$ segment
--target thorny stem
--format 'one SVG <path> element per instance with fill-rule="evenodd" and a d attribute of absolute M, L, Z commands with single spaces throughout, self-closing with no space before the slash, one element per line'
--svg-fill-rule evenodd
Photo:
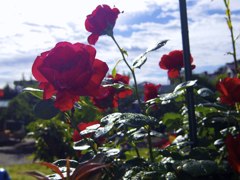
<path fill-rule="evenodd" d="M 94 146 L 94 144 L 85 137 L 86 136 L 81 135 L 79 130 L 77 129 L 81 137 L 84 137 L 82 138 L 86 141 L 93 151 L 96 156 L 98 152 L 97 151 Z"/>
<path fill-rule="evenodd" d="M 64 115 L 66 122 L 69 126 L 71 128 L 75 129 L 77 126 L 75 121 L 74 120 L 74 114 L 75 110 L 76 109 L 72 108 L 70 113 L 66 112 L 64 112 Z"/>
<path fill-rule="evenodd" d="M 147 138 L 149 149 L 149 154 L 151 163 L 152 162 L 154 162 L 153 151 L 152 150 L 152 146 L 151 133 L 150 135 L 151 131 L 151 129 L 148 125 L 147 131 L 148 135 Z"/>
<path fill-rule="evenodd" d="M 240 103 L 236 102 L 235 105 L 235 107 L 238 113 L 240 110 Z"/>
<path fill-rule="evenodd" d="M 135 88 L 136 97 L 142 112 L 144 112 L 144 111 L 139 95 L 138 89 L 137 82 L 134 70 L 135 69 L 131 68 L 131 67 L 127 61 L 123 52 L 121 48 L 117 42 L 113 35 L 110 35 L 110 36 L 113 40 L 115 44 L 116 44 L 118 48 L 121 53 L 123 59 L 125 63 L 131 72 L 134 80 L 134 84 Z"/>
<path fill-rule="evenodd" d="M 140 158 L 140 154 L 138 149 L 135 143 L 134 144 L 134 148 L 136 152 L 138 158 Z"/>
<path fill-rule="evenodd" d="M 229 1 L 231 0 L 228 0 L 228 3 L 227 0 L 224 0 L 224 3 L 226 8 L 226 12 L 227 18 L 226 17 L 227 23 L 231 34 L 231 38 L 232 44 L 233 52 L 232 56 L 233 55 L 235 68 L 236 74 L 240 73 L 238 71 L 238 65 L 236 55 L 236 45 L 235 41 L 236 42 L 234 38 L 233 28 L 231 18 L 231 12 L 229 6 Z"/>

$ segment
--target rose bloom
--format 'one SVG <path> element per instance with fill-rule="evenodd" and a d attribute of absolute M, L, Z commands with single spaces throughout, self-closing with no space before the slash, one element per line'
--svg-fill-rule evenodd
<path fill-rule="evenodd" d="M 173 133 L 174 134 L 168 134 L 168 137 L 163 137 L 161 138 L 157 137 L 153 137 L 152 143 L 154 148 L 155 147 L 161 149 L 165 149 L 167 147 L 172 144 L 172 143 L 176 138 L 177 135 Z"/>
<path fill-rule="evenodd" d="M 161 87 L 160 83 L 159 85 L 156 85 L 152 83 L 145 83 L 144 86 L 144 100 L 145 102 L 149 100 L 157 97 L 160 86 Z"/>
<path fill-rule="evenodd" d="M 54 48 L 48 51 L 41 53 L 41 55 L 36 58 L 32 67 L 32 72 L 36 80 L 40 82 L 39 87 L 44 90 L 43 95 L 43 99 L 48 99 L 56 94 L 55 107 L 60 109 L 61 111 L 65 111 L 69 110 L 73 107 L 74 103 L 78 101 L 80 96 L 96 96 L 103 93 L 103 88 L 101 85 L 101 83 L 106 74 L 108 70 L 107 64 L 95 58 L 96 52 L 95 48 L 91 46 L 80 43 L 72 44 L 68 42 L 58 42 Z"/>
<path fill-rule="evenodd" d="M 240 79 L 238 78 L 231 78 L 227 77 L 219 82 L 218 83 L 216 86 L 216 89 L 221 93 L 220 98 L 221 103 L 227 104 L 232 106 L 235 105 L 236 102 L 240 102 Z"/>
<path fill-rule="evenodd" d="M 113 87 L 110 86 L 105 88 L 106 92 L 98 96 L 93 97 L 92 100 L 94 105 L 103 110 L 107 108 L 114 108 L 118 107 L 118 100 L 126 97 L 132 95 L 132 90 L 130 89 L 117 89 Z M 108 76 L 108 79 L 110 79 L 112 85 L 114 83 L 119 83 L 128 85 L 130 80 L 129 76 L 122 75 L 120 74 L 116 74 L 115 78 L 111 75 Z"/>
<path fill-rule="evenodd" d="M 4 90 L 2 89 L 0 89 L 0 97 L 4 97 Z"/>
<path fill-rule="evenodd" d="M 172 51 L 168 54 L 163 55 L 160 60 L 159 65 L 161 69 L 163 69 L 168 70 L 168 74 L 169 78 L 178 78 L 180 76 L 180 72 L 181 68 L 183 68 L 184 65 L 183 52 L 182 50 L 175 50 L 173 51 Z M 190 57 L 190 60 L 191 64 L 193 63 L 193 59 L 191 55 Z M 195 67 L 195 65 L 190 65 L 193 70 Z"/>
<path fill-rule="evenodd" d="M 230 134 L 228 134 L 225 141 L 226 146 L 228 155 L 227 157 L 228 161 L 231 166 L 236 172 L 240 173 L 240 134 L 239 134 L 235 137 L 234 137 Z"/>
<path fill-rule="evenodd" d="M 93 14 L 88 15 L 86 20 L 85 21 L 85 26 L 86 30 L 92 33 L 88 38 L 88 42 L 93 45 L 96 43 L 100 35 L 112 35 L 113 32 L 112 32 L 119 14 L 121 12 L 116 8 L 111 8 L 107 5 L 100 5 L 96 7 L 96 9 L 91 13 Z"/>
<path fill-rule="evenodd" d="M 82 138 L 79 133 L 84 130 L 88 127 L 93 125 L 100 124 L 100 122 L 98 121 L 91 121 L 93 122 L 86 123 L 82 122 L 78 124 L 77 129 L 79 130 L 74 130 L 73 135 L 72 137 L 74 142 L 75 142 L 79 141 L 83 139 L 83 137 Z M 84 137 L 87 138 L 91 137 L 93 133 L 89 133 L 91 134 L 86 134 Z"/>

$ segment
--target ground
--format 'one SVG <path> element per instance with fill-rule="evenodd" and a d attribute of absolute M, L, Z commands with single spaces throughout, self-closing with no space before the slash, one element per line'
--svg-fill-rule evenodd
<path fill-rule="evenodd" d="M 25 139 L 20 142 L 14 142 L 0 145 L 0 167 L 2 166 L 6 166 L 14 164 L 19 164 L 30 163 L 33 161 L 28 157 L 33 153 L 34 149 L 34 140 L 30 139 Z"/>

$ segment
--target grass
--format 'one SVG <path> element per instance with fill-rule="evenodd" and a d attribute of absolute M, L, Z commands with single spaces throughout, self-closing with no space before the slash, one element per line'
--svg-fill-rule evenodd
<path fill-rule="evenodd" d="M 46 175 L 48 174 L 52 174 L 53 172 L 48 168 L 42 165 L 40 165 L 36 163 L 33 163 L 29 164 L 25 164 L 11 165 L 3 167 L 7 170 L 7 171 L 9 175 L 12 180 L 35 180 L 37 179 L 29 175 L 24 174 L 24 172 L 29 171 L 37 171 L 41 173 Z"/>

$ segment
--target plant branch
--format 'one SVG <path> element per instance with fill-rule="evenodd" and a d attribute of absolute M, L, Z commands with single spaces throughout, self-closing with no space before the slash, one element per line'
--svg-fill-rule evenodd
<path fill-rule="evenodd" d="M 149 150 L 150 161 L 153 162 L 154 162 L 154 160 L 152 148 L 151 132 L 151 130 L 150 125 L 149 127 L 148 125 L 147 132 L 148 133 L 147 138 Z"/>
<path fill-rule="evenodd" d="M 141 111 L 145 112 L 144 111 L 139 95 L 137 82 L 135 74 L 133 67 L 132 69 L 131 67 L 127 61 L 123 52 L 121 48 L 117 42 L 113 35 L 110 35 L 110 36 L 113 40 L 114 42 L 117 46 L 120 52 L 125 63 L 131 72 L 132 75 L 134 80 L 134 84 L 136 97 L 140 107 Z"/>
<path fill-rule="evenodd" d="M 231 34 L 231 38 L 233 51 L 232 55 L 233 55 L 234 62 L 236 74 L 240 73 L 238 71 L 238 64 L 236 54 L 236 42 L 234 36 L 232 23 L 231 18 L 231 11 L 229 7 L 230 0 L 228 0 L 228 3 L 227 0 L 224 0 L 224 2 L 226 9 L 226 13 L 227 19 L 226 17 L 227 24 Z"/>

